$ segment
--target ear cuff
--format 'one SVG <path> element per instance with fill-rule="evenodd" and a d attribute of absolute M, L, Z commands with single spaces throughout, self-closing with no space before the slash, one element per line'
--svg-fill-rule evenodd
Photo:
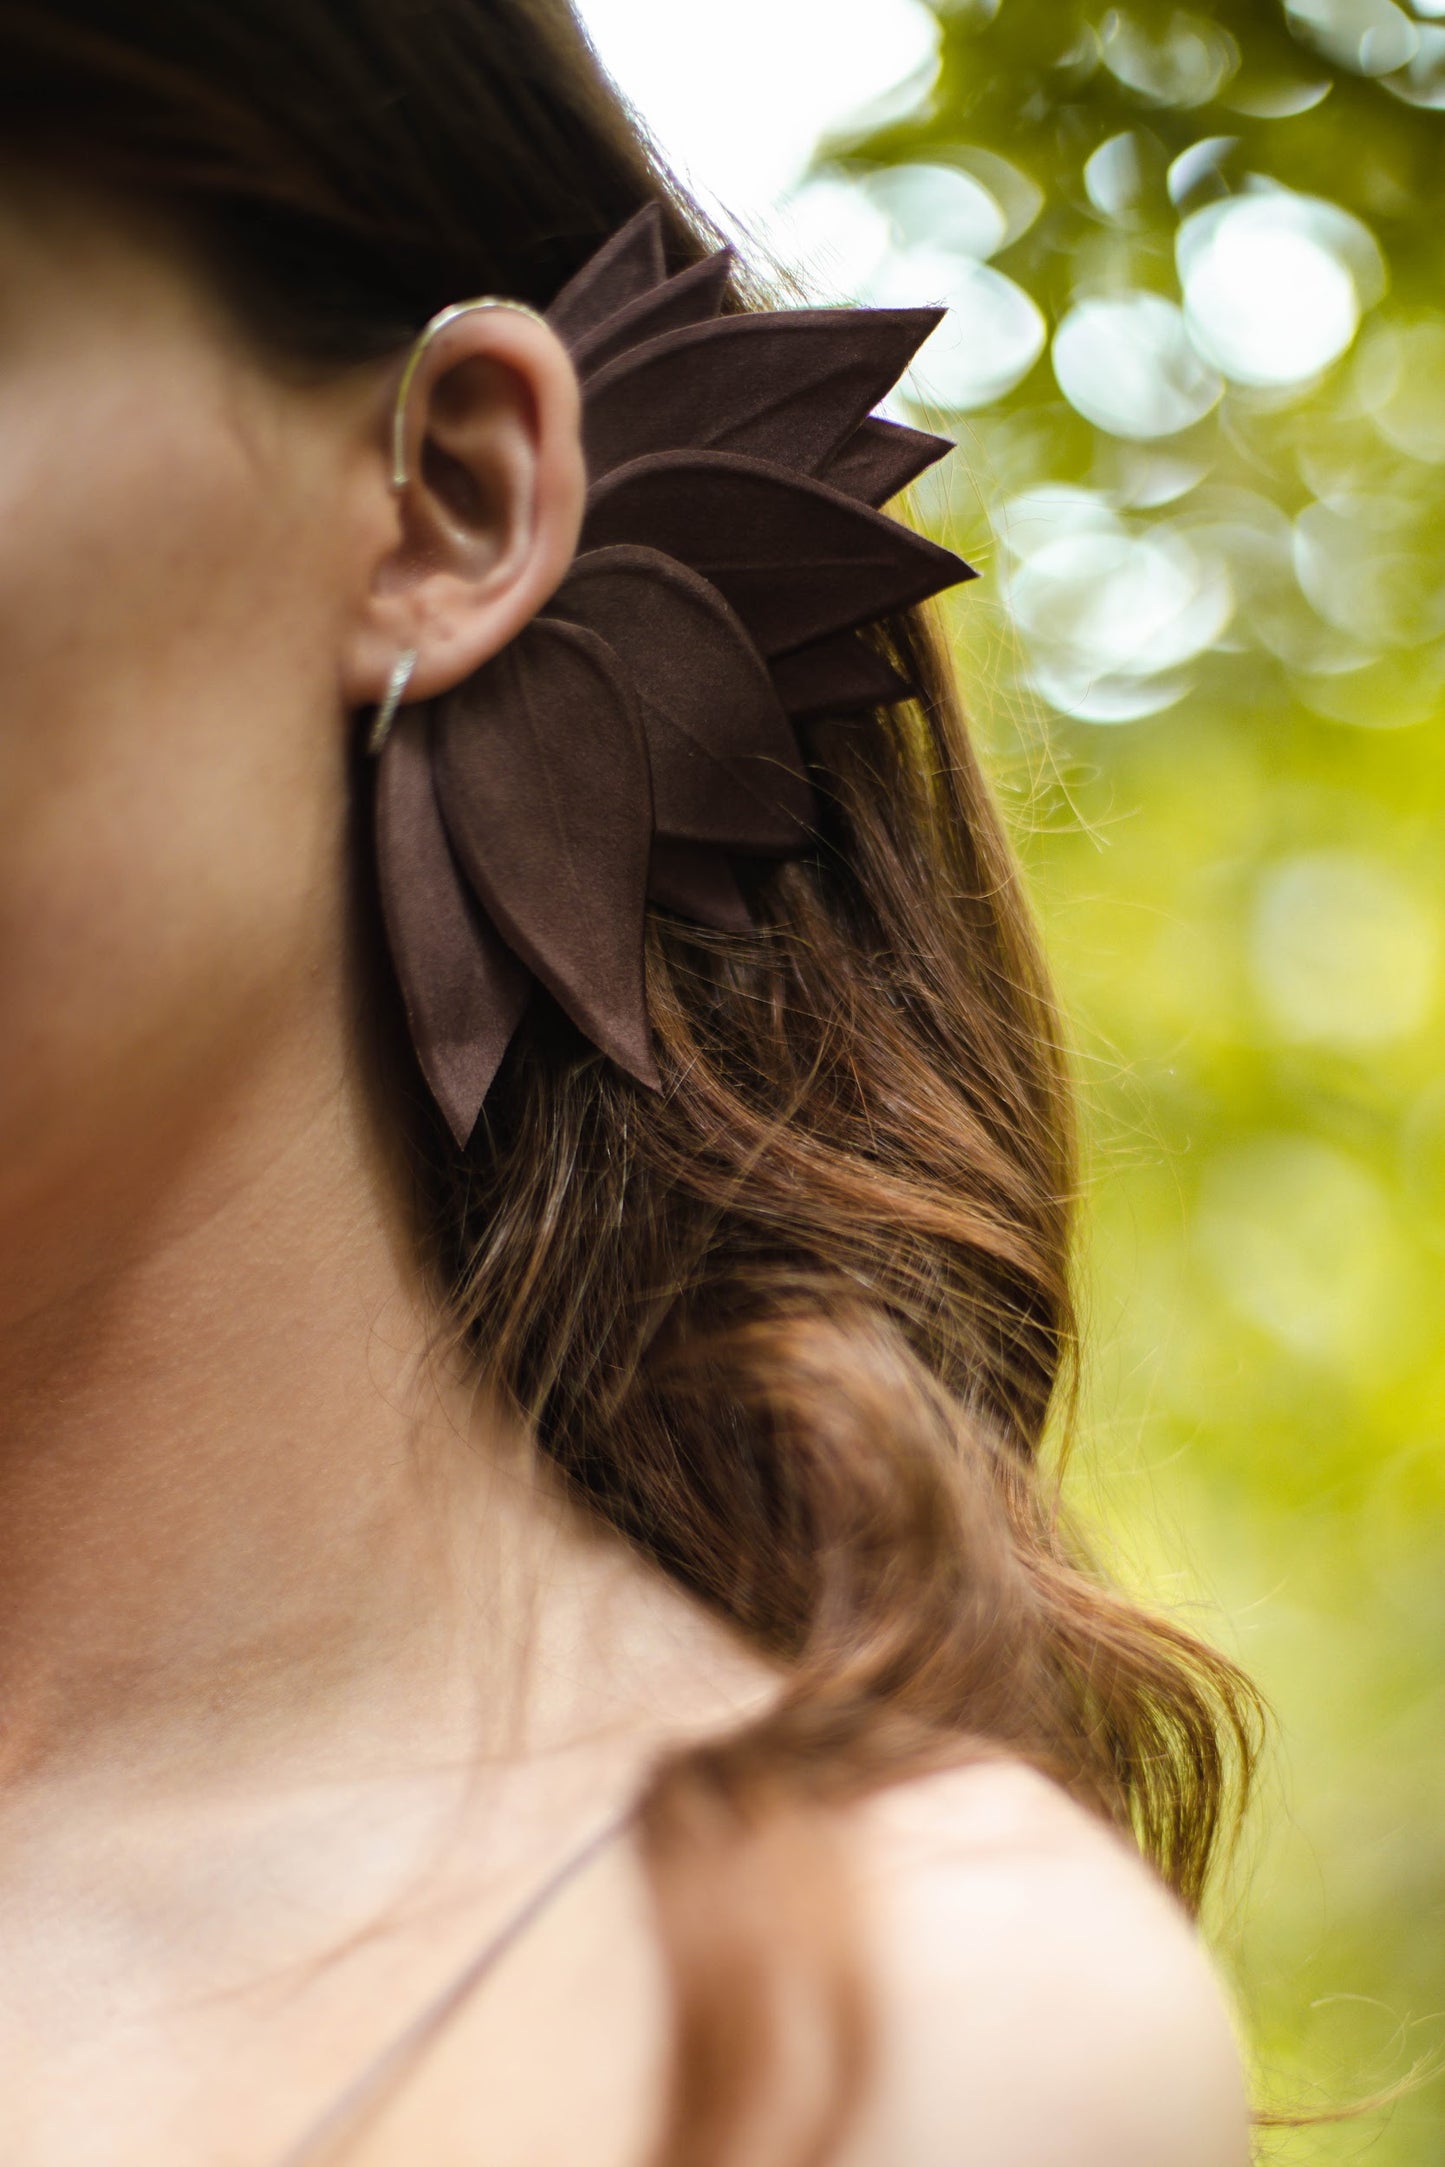
<path fill-rule="evenodd" d="M 578 550 L 565 580 L 523 632 L 464 684 L 428 706 L 401 706 L 416 656 L 400 657 L 370 735 L 380 754 L 376 796 L 378 865 L 389 940 L 421 1069 L 459 1145 L 465 1144 L 534 984 L 541 984 L 593 1043 L 646 1087 L 657 1088 L 642 955 L 649 903 L 726 932 L 752 924 L 732 859 L 800 856 L 811 847 L 816 807 L 795 724 L 808 716 L 877 708 L 915 690 L 860 634 L 867 625 L 976 575 L 964 561 L 878 509 L 953 445 L 873 414 L 944 311 L 833 309 L 721 314 L 735 259 L 729 249 L 668 275 L 660 204 L 650 205 L 614 235 L 559 294 L 543 318 L 568 346 L 580 378 L 589 498 Z M 440 312 L 417 339 L 398 390 L 392 479 L 404 488 L 407 398 L 427 342 L 468 309 L 526 305 L 488 296 Z"/>

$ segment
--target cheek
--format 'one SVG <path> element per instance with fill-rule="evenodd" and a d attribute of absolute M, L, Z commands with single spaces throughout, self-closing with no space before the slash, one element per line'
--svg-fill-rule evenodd
<path fill-rule="evenodd" d="M 8 1172 L 113 1139 L 116 1128 L 172 1122 L 280 1027 L 339 941 L 345 753 L 324 565 L 317 564 L 315 505 L 297 500 L 236 428 L 221 375 L 176 367 L 166 379 L 128 369 L 126 389 L 103 366 L 0 408 L 0 944 L 0 1195 Z"/>

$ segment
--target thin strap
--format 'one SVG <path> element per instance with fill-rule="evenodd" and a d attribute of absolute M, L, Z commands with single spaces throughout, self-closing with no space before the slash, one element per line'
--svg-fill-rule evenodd
<path fill-rule="evenodd" d="M 636 1800 L 595 1829 L 530 1893 L 438 1995 L 354 2078 L 311 2126 L 275 2163 L 275 2167 L 318 2167 L 331 2150 L 413 2058 L 430 2045 L 479 1985 L 560 1893 L 633 1822 L 638 1809 Z"/>

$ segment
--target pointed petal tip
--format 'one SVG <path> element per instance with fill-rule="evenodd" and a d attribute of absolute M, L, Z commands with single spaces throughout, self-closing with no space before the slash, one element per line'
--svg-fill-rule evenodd
<path fill-rule="evenodd" d="M 847 632 L 775 658 L 771 666 L 775 685 L 789 714 L 799 720 L 830 714 L 840 715 L 897 704 L 913 696 L 916 688 L 897 668 L 855 632 Z"/>
<path fill-rule="evenodd" d="M 818 476 L 860 429 L 867 433 L 871 410 L 891 391 L 940 314 L 937 310 L 832 307 L 775 311 L 742 310 L 679 322 L 651 337 L 630 338 L 601 365 L 587 370 L 584 437 L 589 475 L 595 482 L 634 458 L 670 450 L 717 450 L 760 458 L 789 471 Z M 893 460 L 909 479 L 935 454 L 905 457 L 900 449 Z M 891 492 L 888 470 L 878 475 L 874 502 Z M 600 346 L 609 344 L 607 327 L 595 335 Z M 935 440 L 920 435 L 908 442 L 930 446 Z M 651 298 L 660 303 L 675 281 Z"/>
<path fill-rule="evenodd" d="M 651 903 L 712 930 L 724 933 L 745 934 L 755 931 L 755 923 L 728 854 L 722 850 L 659 836 L 653 844 L 648 893 Z"/>
<path fill-rule="evenodd" d="M 415 708 L 403 712 L 381 758 L 375 809 L 378 874 L 387 935 L 419 1068 L 458 1146 L 464 1148 L 524 1008 L 531 983 L 527 973 L 474 902 L 451 851 L 435 793 L 431 722 L 427 711 Z"/>
<path fill-rule="evenodd" d="M 650 1024 L 644 1017 L 634 1026 L 604 1032 L 589 1028 L 585 1034 L 611 1062 L 641 1086 L 653 1091 L 661 1091 L 663 1081 L 653 1049 Z"/>
<path fill-rule="evenodd" d="M 660 199 L 651 199 L 619 227 L 594 258 L 652 254 L 655 248 L 655 259 L 660 265 L 663 249 L 662 221 L 663 209 Z"/>
<path fill-rule="evenodd" d="M 872 413 L 853 431 L 819 472 L 819 479 L 878 510 L 957 447 L 953 440 Z"/>
<path fill-rule="evenodd" d="M 735 261 L 732 250 L 724 250 L 693 265 L 636 295 L 576 341 L 572 356 L 585 386 L 611 362 L 640 345 L 675 329 L 716 319 L 720 312 Z"/>
<path fill-rule="evenodd" d="M 663 1087 L 663 1079 L 661 1071 L 654 1056 L 649 1052 L 645 1065 L 634 1066 L 630 1071 L 638 1082 L 650 1090 L 660 1093 Z"/>
<path fill-rule="evenodd" d="M 459 1151 L 466 1152 L 480 1119 L 482 1100 L 469 1095 L 464 1099 L 444 1095 L 433 1084 L 433 1090 L 449 1131 Z"/>
<path fill-rule="evenodd" d="M 573 348 L 617 311 L 665 281 L 667 275 L 663 228 L 663 205 L 653 199 L 608 238 L 561 289 L 546 312 L 547 320 L 565 343 Z"/>

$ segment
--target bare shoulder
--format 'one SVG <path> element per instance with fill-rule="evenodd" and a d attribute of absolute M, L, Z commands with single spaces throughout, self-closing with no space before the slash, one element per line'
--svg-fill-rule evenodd
<path fill-rule="evenodd" d="M 1014 1764 L 998 1762 L 918 1781 L 877 1797 L 859 1812 L 850 1842 L 863 1899 L 878 2012 L 879 2058 L 864 2114 L 845 2155 L 849 2167 L 975 2167 L 1246 2167 L 1251 2151 L 1239 2051 L 1220 1984 L 1185 1914 L 1125 1845 L 1043 1778 Z"/>

